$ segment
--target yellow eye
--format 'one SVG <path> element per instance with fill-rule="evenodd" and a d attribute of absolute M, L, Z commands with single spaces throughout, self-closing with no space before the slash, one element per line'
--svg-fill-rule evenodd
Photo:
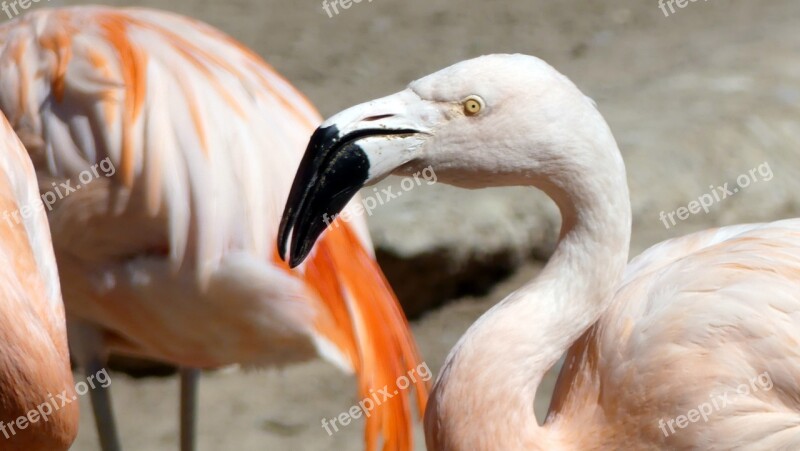
<path fill-rule="evenodd" d="M 477 114 L 482 110 L 483 106 L 482 100 L 476 96 L 470 96 L 462 102 L 463 104 L 465 114 L 470 115 L 468 116 L 473 116 Z"/>

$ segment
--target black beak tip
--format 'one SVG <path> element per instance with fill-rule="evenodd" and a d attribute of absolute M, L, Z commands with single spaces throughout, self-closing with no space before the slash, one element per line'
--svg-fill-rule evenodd
<path fill-rule="evenodd" d="M 360 138 L 376 134 L 382 130 L 364 130 L 342 137 L 335 125 L 317 129 L 310 139 L 307 149 L 295 176 L 281 220 L 278 236 L 278 254 L 283 261 L 287 261 L 287 252 L 289 266 L 293 268 L 301 264 L 310 253 L 315 242 L 330 224 L 334 217 L 340 212 L 363 185 L 368 178 L 369 162 L 365 153 L 355 142 Z"/>
<path fill-rule="evenodd" d="M 298 255 L 292 255 L 292 257 L 290 258 L 288 263 L 290 268 L 293 269 L 300 265 L 304 260 L 306 257 L 306 255 L 302 255 L 296 254 Z"/>
<path fill-rule="evenodd" d="M 303 262 L 309 253 L 310 249 L 307 249 L 308 246 L 303 243 L 294 243 L 295 240 L 289 241 L 289 229 L 284 230 L 282 226 L 278 236 L 278 255 L 280 259 L 288 264 L 291 269 L 295 268 Z"/>
<path fill-rule="evenodd" d="M 315 242 L 309 242 L 309 238 L 302 240 L 297 240 L 293 239 L 286 245 L 279 245 L 278 254 L 281 260 L 287 263 L 289 267 L 293 269 L 300 265 L 308 256 Z M 279 239 L 284 243 L 289 240 L 284 241 L 284 236 L 280 234 Z"/>

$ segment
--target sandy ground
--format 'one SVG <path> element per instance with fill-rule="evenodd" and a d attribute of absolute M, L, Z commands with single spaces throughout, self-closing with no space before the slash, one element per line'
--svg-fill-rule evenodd
<path fill-rule="evenodd" d="M 565 1 L 391 0 L 362 1 L 330 18 L 322 10 L 320 1 L 293 2 L 288 0 L 178 0 L 168 3 L 149 1 L 140 4 L 174 10 L 212 23 L 258 51 L 310 97 L 325 115 L 355 103 L 401 89 L 408 81 L 462 59 L 491 52 L 521 52 L 542 56 L 567 74 L 599 101 L 629 97 L 631 107 L 645 106 L 650 99 L 637 97 L 638 87 L 657 82 L 662 77 L 701 67 L 720 49 L 749 48 L 740 64 L 751 67 L 774 46 L 798 50 L 797 29 L 800 4 L 792 0 L 694 2 L 666 19 L 655 1 Z M 246 372 L 228 370 L 205 374 L 201 384 L 200 450 L 355 450 L 361 448 L 361 424 L 352 425 L 330 437 L 320 426 L 321 417 L 333 417 L 354 403 L 354 382 L 325 363 L 315 362 L 287 369 Z M 135 379 L 114 372 L 111 386 L 125 450 L 177 450 L 177 381 L 175 377 Z M 435 372 L 452 344 L 483 311 L 536 274 L 536 265 L 525 267 L 486 296 L 458 300 L 416 322 L 413 326 L 427 363 Z M 80 401 L 84 420 L 74 450 L 99 450 L 86 397 Z M 652 241 L 648 231 L 637 230 L 635 250 Z M 693 98 L 674 98 L 672 113 L 691 106 Z M 613 129 L 626 120 L 609 118 Z M 547 389 L 542 389 L 543 399 L 546 406 Z M 425 449 L 418 434 L 418 449 Z M 636 115 L 632 108 L 627 119 Z"/>

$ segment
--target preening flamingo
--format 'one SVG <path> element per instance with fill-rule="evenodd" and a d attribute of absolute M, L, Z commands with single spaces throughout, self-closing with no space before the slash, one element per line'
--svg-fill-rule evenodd
<path fill-rule="evenodd" d="M 182 448 L 192 449 L 195 369 L 235 364 L 256 367 L 306 361 L 318 355 L 358 374 L 360 399 L 387 385 L 391 387 L 419 361 L 416 347 L 401 309 L 376 262 L 363 218 L 335 227 L 320 241 L 307 265 L 292 271 L 276 256 L 275 242 L 280 215 L 307 138 L 321 119 L 305 98 L 257 55 L 210 25 L 153 9 L 74 8 L 40 9 L 0 27 L 0 107 L 26 146 L 36 168 L 43 193 L 70 181 L 73 189 L 53 202 L 49 217 L 66 306 L 71 343 L 77 361 L 91 372 L 104 366 L 108 352 L 154 359 L 183 367 Z M 372 412 L 366 421 L 366 448 L 375 449 L 381 436 L 387 450 L 408 450 L 411 446 L 411 393 L 405 390 Z M 91 392 L 103 449 L 119 448 L 106 390 Z M 424 380 L 416 380 L 417 403 L 422 410 L 427 396 Z M 104 163 L 107 169 L 83 178 L 88 168 Z"/>
<path fill-rule="evenodd" d="M 282 245 L 291 233 L 290 264 L 301 262 L 320 230 L 320 215 L 335 213 L 358 187 L 393 173 L 406 173 L 431 165 L 440 181 L 464 187 L 523 185 L 540 188 L 556 202 L 563 220 L 556 252 L 538 277 L 497 304 L 473 324 L 451 351 L 436 382 L 425 416 L 426 440 L 429 450 L 621 449 L 800 449 L 800 219 L 720 228 L 661 243 L 626 265 L 632 219 L 624 164 L 612 133 L 593 102 L 564 76 L 538 58 L 522 55 L 492 55 L 462 62 L 411 83 L 404 91 L 348 109 L 326 120 L 312 138 L 297 175 L 285 212 Z M 569 349 L 545 425 L 538 425 L 533 412 L 534 396 L 544 373 Z"/>
<path fill-rule="evenodd" d="M 4 117 L 0 114 L 0 237 L 0 342 L 3 348 L 0 354 L 0 449 L 14 451 L 55 451 L 68 450 L 78 432 L 78 408 L 70 364 L 64 310 L 50 234 L 33 167 L 24 148 Z M 53 408 L 52 397 L 57 394 L 69 401 L 64 406 L 59 398 L 56 402 L 58 409 Z"/>

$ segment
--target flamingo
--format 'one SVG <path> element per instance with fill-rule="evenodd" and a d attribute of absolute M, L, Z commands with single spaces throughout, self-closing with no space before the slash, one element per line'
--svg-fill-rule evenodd
<path fill-rule="evenodd" d="M 357 188 L 392 173 L 405 174 L 430 165 L 440 181 L 468 188 L 514 185 L 534 186 L 550 196 L 559 208 L 563 220 L 556 251 L 537 278 L 496 304 L 470 327 L 450 352 L 435 383 L 425 415 L 426 442 L 429 450 L 637 449 L 800 449 L 800 219 L 718 228 L 667 241 L 653 247 L 627 265 L 631 227 L 631 210 L 624 163 L 611 131 L 594 104 L 567 78 L 539 58 L 523 55 L 489 55 L 459 63 L 418 80 L 399 93 L 349 108 L 327 119 L 313 135 L 295 179 L 285 212 L 280 244 L 291 265 L 300 264 L 320 230 L 319 215 L 335 213 Z M 544 374 L 569 349 L 544 425 L 534 419 L 534 396 Z"/>
<path fill-rule="evenodd" d="M 4 349 L 0 353 L 0 449 L 15 451 L 39 451 L 68 450 L 77 434 L 78 404 L 69 357 L 64 309 L 50 234 L 33 167 L 24 148 L 5 118 L 0 114 L 0 216 L 0 330 L 0 341 Z M 66 401 L 53 398 L 57 394 Z"/>
<path fill-rule="evenodd" d="M 421 361 L 403 312 L 376 262 L 363 216 L 331 227 L 306 265 L 293 271 L 277 257 L 274 244 L 282 208 L 308 135 L 321 120 L 311 103 L 253 52 L 213 27 L 185 17 L 149 9 L 119 9 L 95 6 L 37 10 L 0 27 L 0 107 L 26 146 L 43 191 L 63 187 L 47 208 L 64 295 L 70 341 L 77 363 L 89 373 L 105 367 L 110 353 L 168 362 L 181 368 L 181 448 L 193 450 L 197 369 L 237 364 L 247 367 L 281 366 L 320 357 L 357 374 L 359 399 L 395 382 Z M 372 451 L 381 440 L 387 450 L 409 450 L 411 446 L 413 390 L 406 390 L 367 413 L 364 446 Z M 120 449 L 107 390 L 90 392 L 102 449 Z M 426 381 L 415 377 L 416 401 L 421 413 L 427 396 Z"/>

